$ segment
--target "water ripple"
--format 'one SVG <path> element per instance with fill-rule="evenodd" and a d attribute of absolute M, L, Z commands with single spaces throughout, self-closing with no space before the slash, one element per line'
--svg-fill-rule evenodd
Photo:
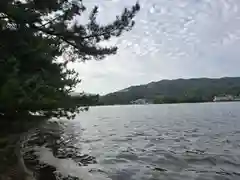
<path fill-rule="evenodd" d="M 181 180 L 185 179 L 194 180 L 240 180 L 240 130 L 240 114 L 238 108 L 232 104 L 224 103 L 226 104 L 204 104 L 163 106 L 139 106 L 139 111 L 134 111 L 134 107 L 130 106 L 106 107 L 97 107 L 93 108 L 87 113 L 79 115 L 79 120 L 77 119 L 68 124 L 68 128 L 65 128 L 62 137 L 63 145 L 61 149 L 68 147 L 68 156 L 66 150 L 62 151 L 63 157 L 58 154 L 57 158 L 70 158 L 80 167 L 76 169 L 76 164 L 71 168 L 81 172 L 81 166 L 85 166 L 85 170 L 90 174 L 93 179 L 132 180 Z M 70 150 L 78 148 L 76 152 Z M 109 108 L 111 108 L 111 113 L 109 113 Z M 228 113 L 231 108 L 231 114 Z M 78 154 L 76 157 L 72 154 Z M 83 177 L 84 180 L 89 178 Z M 119 117 L 117 121 L 115 117 Z"/>

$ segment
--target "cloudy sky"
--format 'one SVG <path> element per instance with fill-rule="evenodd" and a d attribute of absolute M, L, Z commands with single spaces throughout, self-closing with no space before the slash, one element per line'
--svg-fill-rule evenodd
<path fill-rule="evenodd" d="M 169 79 L 199 77 L 212 77 L 235 76 L 240 76 L 240 11 L 240 0 L 139 0 L 141 6 L 141 10 L 136 18 L 136 24 L 132 31 L 125 33 L 122 37 L 109 41 L 111 45 L 118 45 L 119 49 L 118 54 L 107 58 L 101 61 L 89 61 L 85 63 L 74 64 L 74 68 L 78 71 L 82 79 L 82 83 L 78 86 L 77 91 L 81 91 L 104 94 L 125 88 L 129 86 L 147 83 L 164 79 Z M 121 13 L 124 7 L 134 4 L 137 0 L 84 0 L 89 8 L 96 4 L 100 6 L 100 11 L 98 19 L 101 23 L 111 22 L 115 16 Z"/>

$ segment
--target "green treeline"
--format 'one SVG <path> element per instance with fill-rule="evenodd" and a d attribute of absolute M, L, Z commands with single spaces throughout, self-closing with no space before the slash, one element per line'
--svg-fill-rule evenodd
<path fill-rule="evenodd" d="M 206 102 L 213 101 L 214 96 L 226 95 L 229 94 L 237 97 L 240 93 L 240 77 L 225 77 L 227 78 L 212 79 L 208 78 L 188 79 L 164 80 L 156 82 L 152 82 L 148 84 L 136 86 L 132 86 L 126 89 L 112 93 L 106 95 L 101 97 L 100 100 L 103 104 L 109 105 L 114 104 L 130 104 L 130 102 L 139 99 L 146 99 L 148 102 L 157 104 L 166 103 L 179 103 L 190 102 L 188 103 L 197 102 Z"/>

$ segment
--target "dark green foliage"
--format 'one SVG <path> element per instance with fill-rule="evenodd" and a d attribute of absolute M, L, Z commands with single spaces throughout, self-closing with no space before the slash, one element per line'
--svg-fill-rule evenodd
<path fill-rule="evenodd" d="M 174 103 L 178 103 L 179 102 L 176 98 L 165 96 L 159 97 L 161 96 L 158 96 L 154 98 L 153 101 L 154 104 L 161 104 L 168 103 L 169 104 Z"/>
<path fill-rule="evenodd" d="M 74 20 L 81 16 L 86 9 L 81 0 L 28 0 L 24 1 L 8 0 L 1 0 L 0 3 L 0 115 L 12 117 L 21 114 L 37 113 L 51 117 L 66 117 L 71 118 L 78 111 L 80 106 L 91 104 L 92 102 L 88 100 L 87 96 L 83 96 L 77 100 L 73 100 L 69 94 L 74 90 L 76 84 L 80 82 L 78 75 L 74 70 L 68 69 L 68 63 L 78 61 L 82 61 L 94 59 L 98 60 L 103 58 L 107 55 L 116 53 L 118 47 L 103 47 L 98 43 L 104 40 L 108 40 L 112 37 L 120 36 L 123 32 L 131 29 L 134 24 L 133 18 L 140 8 L 138 3 L 129 9 L 125 9 L 121 15 L 116 17 L 116 20 L 106 25 L 101 25 L 96 22 L 96 17 L 98 12 L 98 8 L 94 7 L 90 15 L 88 23 L 83 25 Z"/>
<path fill-rule="evenodd" d="M 93 106 L 98 104 L 99 100 L 99 95 L 89 95 L 82 93 L 81 93 L 77 96 L 72 96 L 71 98 L 73 102 L 82 106 Z"/>
<path fill-rule="evenodd" d="M 147 99 L 157 104 L 166 103 L 171 103 L 194 102 L 201 102 L 212 101 L 214 96 L 220 95 L 224 95 L 228 94 L 236 96 L 240 94 L 240 78 L 236 77 L 237 78 L 232 78 L 210 79 L 206 78 L 192 79 L 184 80 L 186 79 L 168 80 L 164 80 L 150 83 L 145 85 L 135 86 L 130 87 L 124 90 L 109 94 L 100 98 L 102 104 L 128 104 L 132 101 L 143 98 Z"/>

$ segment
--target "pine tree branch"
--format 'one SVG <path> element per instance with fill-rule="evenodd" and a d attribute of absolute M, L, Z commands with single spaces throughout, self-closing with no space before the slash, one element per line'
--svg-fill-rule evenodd
<path fill-rule="evenodd" d="M 62 33 L 47 29 L 48 28 L 42 28 L 43 25 L 40 26 L 40 27 L 33 25 L 32 26 L 33 28 L 38 30 L 44 33 L 55 36 L 64 36 L 64 34 Z M 95 37 L 102 36 L 112 33 L 114 30 L 113 31 L 98 33 L 100 34 L 93 34 L 81 37 L 77 37 L 80 38 L 82 40 L 91 38 Z M 77 36 L 69 35 L 71 34 L 67 35 L 69 37 L 74 38 Z"/>
<path fill-rule="evenodd" d="M 42 23 L 40 27 L 44 27 L 49 24 L 61 17 L 63 16 L 58 16 L 54 18 L 55 19 L 50 20 L 47 22 L 43 24 Z"/>

